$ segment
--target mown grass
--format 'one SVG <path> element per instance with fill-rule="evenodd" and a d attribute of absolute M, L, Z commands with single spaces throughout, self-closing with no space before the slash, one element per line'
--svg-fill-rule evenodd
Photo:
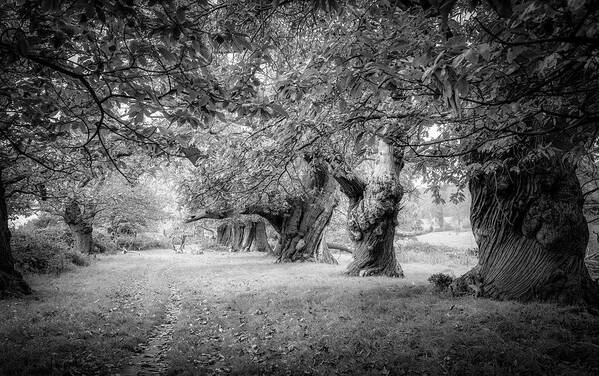
<path fill-rule="evenodd" d="M 590 375 L 599 374 L 599 318 L 576 308 L 537 304 L 498 302 L 470 297 L 455 298 L 434 292 L 426 280 L 430 274 L 440 272 L 460 274 L 469 269 L 467 265 L 403 263 L 406 279 L 345 277 L 343 271 L 350 257 L 340 256 L 340 265 L 302 264 L 274 264 L 272 259 L 262 254 L 235 254 L 220 252 L 176 255 L 166 251 L 152 251 L 143 253 L 105 257 L 90 267 L 55 278 L 47 276 L 37 277 L 32 283 L 38 291 L 37 298 L 0 302 L 0 315 L 8 320 L 0 324 L 0 374 L 108 374 L 117 372 L 163 317 L 170 286 L 177 289 L 182 301 L 168 357 L 171 375 L 233 374 L 238 375 L 280 374 L 361 375 Z"/>
<path fill-rule="evenodd" d="M 169 292 L 168 278 L 155 276 L 165 269 L 158 261 L 145 259 L 139 265 L 132 257 L 120 256 L 102 256 L 91 266 L 66 273 L 59 277 L 48 275 L 27 275 L 27 280 L 35 291 L 33 296 L 18 300 L 14 299 L 0 301 L 0 375 L 15 375 L 113 374 L 123 366 L 129 357 L 162 319 Z"/>
<path fill-rule="evenodd" d="M 222 372 L 239 375 L 254 374 L 354 374 L 432 375 L 529 374 L 596 374 L 599 370 L 599 320 L 595 317 L 571 308 L 558 308 L 550 305 L 497 302 L 466 297 L 459 299 L 437 294 L 424 282 L 429 270 L 444 269 L 444 265 L 405 264 L 404 269 L 408 278 L 404 280 L 377 278 L 349 278 L 341 274 L 343 267 L 308 264 L 300 265 L 271 265 L 256 256 L 246 256 L 236 261 L 215 260 L 208 268 L 218 270 L 218 276 L 202 288 L 203 294 L 183 294 L 191 297 L 185 301 L 177 335 L 178 341 L 171 353 L 173 372 L 177 374 L 206 374 Z M 199 280 L 192 284 L 181 286 L 190 292 Z M 210 271 L 205 276 L 215 276 Z"/>

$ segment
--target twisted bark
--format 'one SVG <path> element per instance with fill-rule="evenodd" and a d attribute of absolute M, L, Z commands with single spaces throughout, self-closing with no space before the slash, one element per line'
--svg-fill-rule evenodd
<path fill-rule="evenodd" d="M 472 227 L 479 249 L 479 261 L 477 266 L 455 282 L 453 288 L 457 291 L 475 291 L 477 295 L 498 299 L 511 299 L 523 301 L 537 300 L 556 302 L 564 304 L 599 304 L 599 288 L 591 279 L 584 261 L 589 234 L 583 211 L 583 199 L 580 184 L 575 173 L 575 167 L 563 159 L 560 152 L 527 165 L 517 164 L 515 157 L 503 168 L 480 174 L 471 179 L 469 186 L 472 195 L 471 216 Z"/>
<path fill-rule="evenodd" d="M 378 146 L 377 163 L 373 176 L 367 183 L 354 174 L 336 165 L 334 176 L 340 186 L 341 190 L 350 199 L 348 215 L 348 229 L 351 239 L 354 244 L 353 259 L 345 273 L 352 276 L 363 276 L 380 275 L 392 277 L 404 277 L 401 267 L 397 261 L 393 243 L 400 201 L 403 195 L 403 188 L 399 180 L 399 175 L 403 165 L 403 149 L 393 146 L 392 140 L 386 139 L 381 139 Z"/>
<path fill-rule="evenodd" d="M 2 171 L 0 168 L 0 297 L 30 294 L 32 291 L 19 272 L 14 267 L 14 260 L 12 256 L 10 241 L 11 235 L 8 225 L 8 214 L 6 202 L 6 196 L 4 184 L 2 180 Z"/>

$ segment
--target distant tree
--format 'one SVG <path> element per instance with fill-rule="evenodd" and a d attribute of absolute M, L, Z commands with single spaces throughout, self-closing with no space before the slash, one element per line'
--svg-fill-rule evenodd
<path fill-rule="evenodd" d="M 267 236 L 265 223 L 261 220 L 244 219 L 235 221 L 226 221 L 217 227 L 216 236 L 216 240 L 219 245 L 228 246 L 232 251 L 251 252 L 263 252 L 272 253 L 272 250 L 267 240 Z"/>

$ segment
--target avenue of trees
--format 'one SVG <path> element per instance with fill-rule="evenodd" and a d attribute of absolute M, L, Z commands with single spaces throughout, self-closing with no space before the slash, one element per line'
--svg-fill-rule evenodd
<path fill-rule="evenodd" d="M 9 209 L 25 213 L 33 200 L 61 210 L 82 251 L 89 247 L 90 221 L 98 209 L 101 188 L 112 175 L 135 181 L 148 165 L 177 164 L 181 202 L 191 213 L 188 222 L 261 216 L 279 234 L 275 249 L 266 249 L 263 229 L 244 224 L 220 230 L 219 237 L 230 237 L 239 249 L 262 248 L 281 262 L 312 260 L 332 263 L 325 230 L 343 194 L 349 203 L 346 227 L 354 258 L 346 273 L 350 275 L 403 277 L 392 242 L 406 191 L 406 172 L 422 181 L 436 197 L 447 183 L 457 186 L 452 202 L 471 197 L 470 220 L 479 249 L 479 265 L 454 282 L 453 290 L 499 299 L 536 300 L 589 304 L 599 304 L 599 289 L 584 264 L 589 235 L 585 213 L 597 191 L 596 178 L 599 106 L 599 4 L 591 0 L 536 0 L 304 1 L 68 1 L 64 2 L 11 0 L 0 4 L 0 144 L 0 235 L 0 291 L 29 293 L 21 275 L 14 268 L 10 250 Z"/>

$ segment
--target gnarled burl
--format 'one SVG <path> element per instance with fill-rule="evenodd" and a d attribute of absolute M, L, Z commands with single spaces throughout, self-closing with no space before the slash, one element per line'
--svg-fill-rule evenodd
<path fill-rule="evenodd" d="M 475 290 L 478 295 L 498 299 L 511 299 L 523 301 L 537 300 L 558 302 L 564 304 L 589 304 L 596 305 L 599 301 L 599 288 L 591 279 L 584 262 L 585 253 L 589 236 L 587 224 L 583 214 L 583 199 L 580 184 L 575 173 L 575 166 L 563 159 L 559 153 L 527 162 L 516 162 L 519 158 L 505 159 L 502 167 L 486 172 L 480 172 L 470 180 L 469 186 L 472 198 L 471 217 L 473 232 L 479 248 L 479 261 L 477 266 L 454 283 L 454 290 Z"/>

